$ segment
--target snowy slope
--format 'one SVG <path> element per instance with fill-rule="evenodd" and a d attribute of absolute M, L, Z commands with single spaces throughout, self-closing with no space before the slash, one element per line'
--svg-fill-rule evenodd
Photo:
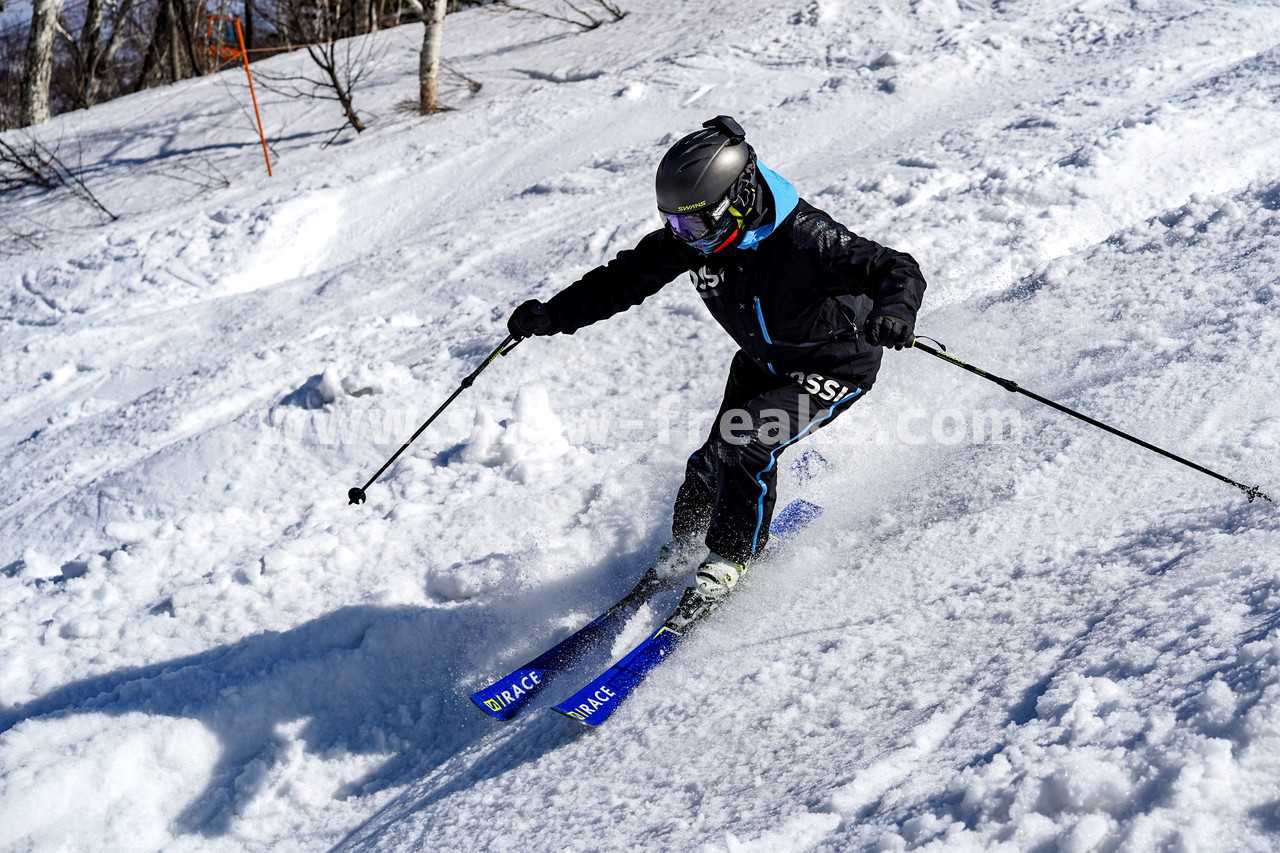
<path fill-rule="evenodd" d="M 474 711 L 466 694 L 586 621 L 628 586 L 661 539 L 685 456 L 707 429 L 733 348 L 681 280 L 630 313 L 568 337 L 528 342 L 493 367 L 355 509 L 345 499 L 502 337 L 509 308 L 529 296 L 547 296 L 653 228 L 652 168 L 670 142 L 721 111 L 739 118 L 765 162 L 858 232 L 915 254 L 931 282 L 919 328 L 966 359 L 1272 493 L 1280 492 L 1280 323 L 1272 316 L 1280 277 L 1280 19 L 1272 2 L 796 0 L 767 4 L 630 0 L 625 20 L 579 35 L 553 23 L 471 10 L 448 19 L 449 61 L 486 85 L 445 92 L 457 110 L 423 121 L 397 107 L 413 94 L 419 30 L 410 26 L 374 36 L 382 60 L 356 107 L 373 116 L 369 132 L 323 147 L 340 123 L 334 104 L 261 96 L 278 175 L 265 178 L 242 75 L 223 74 L 62 116 L 42 131 L 80 159 L 114 222 L 60 194 L 3 199 L 0 266 L 0 474 L 0 850 L 1270 850 L 1280 844 L 1280 519 L 1274 508 L 916 352 L 890 353 L 874 393 L 815 441 L 834 468 L 804 494 L 828 508 L 811 533 L 768 565 L 605 728 L 591 733 L 543 709 L 503 726 Z M 285 75 L 305 60 L 277 56 L 261 70 Z"/>

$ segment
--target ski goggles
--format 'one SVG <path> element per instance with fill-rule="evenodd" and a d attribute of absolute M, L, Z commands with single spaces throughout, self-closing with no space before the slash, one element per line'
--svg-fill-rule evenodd
<path fill-rule="evenodd" d="M 672 214 L 660 211 L 665 222 L 677 238 L 704 254 L 710 254 L 722 248 L 736 236 L 742 225 L 742 219 L 726 199 L 713 209 L 705 209 L 696 212 Z"/>

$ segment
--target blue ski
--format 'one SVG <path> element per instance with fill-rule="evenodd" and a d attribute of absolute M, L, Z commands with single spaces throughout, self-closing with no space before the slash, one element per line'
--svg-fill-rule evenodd
<path fill-rule="evenodd" d="M 680 633 L 664 624 L 623 658 L 572 696 L 554 707 L 556 711 L 589 726 L 597 726 L 604 722 L 639 685 L 647 673 L 655 667 L 674 649 L 681 639 Z"/>
<path fill-rule="evenodd" d="M 471 695 L 471 699 L 482 711 L 501 721 L 510 720 L 548 683 L 612 630 L 619 627 L 654 592 L 664 585 L 654 568 L 650 568 L 632 590 L 609 609 L 591 622 L 544 653 Z"/>
<path fill-rule="evenodd" d="M 709 614 L 719 600 L 705 599 L 689 588 L 671 617 L 656 631 L 611 667 L 572 696 L 555 706 L 554 710 L 588 726 L 598 726 L 610 717 L 617 708 L 639 685 L 647 674 L 667 657 L 678 644 L 685 633 Z M 803 500 L 794 500 L 776 516 L 770 528 L 771 537 L 781 540 L 793 538 L 823 512 L 821 507 Z"/>

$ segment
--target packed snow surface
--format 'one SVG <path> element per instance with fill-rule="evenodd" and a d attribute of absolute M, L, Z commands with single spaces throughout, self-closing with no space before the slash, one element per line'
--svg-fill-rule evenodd
<path fill-rule="evenodd" d="M 239 69 L 62 116 L 34 132 L 77 164 L 114 221 L 65 192 L 6 194 L 0 202 L 0 445 L 0 849 L 7 851 L 557 850 L 771 851 L 1270 851 L 1280 846 L 1280 509 L 920 353 L 889 352 L 874 392 L 812 443 L 833 464 L 808 487 L 783 476 L 782 500 L 802 495 L 827 509 L 803 538 L 778 553 L 600 730 L 588 730 L 545 709 L 570 687 L 508 725 L 480 715 L 466 696 L 589 620 L 629 587 L 661 542 L 685 458 L 707 431 L 733 348 L 682 279 L 636 309 L 570 337 L 530 340 L 492 366 L 354 508 L 346 499 L 505 335 L 505 316 L 522 299 L 549 296 L 655 227 L 651 172 L 668 145 L 719 112 L 738 117 L 764 161 L 856 232 L 914 254 L 930 282 L 918 328 L 964 359 L 1276 496 L 1280 482 L 1280 13 L 1270 0 L 785 0 L 622 0 L 626 19 L 582 33 L 554 21 L 476 9 L 448 17 L 447 61 L 484 88 L 448 79 L 449 112 L 423 119 L 408 111 L 422 31 L 415 24 L 372 36 L 376 67 L 355 98 L 370 130 L 342 133 L 336 104 L 259 91 L 277 176 L 268 180 Z M 261 62 L 260 81 L 307 70 L 300 54 Z M 660 601 L 625 632 L 633 641 L 661 619 Z M 622 642 L 582 663 L 582 678 L 622 651 Z"/>

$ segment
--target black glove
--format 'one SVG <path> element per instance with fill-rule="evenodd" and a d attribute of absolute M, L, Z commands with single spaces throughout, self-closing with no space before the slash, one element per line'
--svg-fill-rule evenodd
<path fill-rule="evenodd" d="M 864 335 L 867 343 L 873 346 L 893 346 L 897 351 L 912 345 L 914 324 L 910 321 L 904 320 L 897 317 L 881 314 L 873 314 L 867 320 L 864 327 Z"/>
<path fill-rule="evenodd" d="M 510 333 L 519 338 L 525 338 L 533 336 L 543 336 L 557 334 L 560 330 L 553 320 L 545 304 L 537 300 L 528 300 L 517 307 L 510 317 L 507 325 Z"/>

